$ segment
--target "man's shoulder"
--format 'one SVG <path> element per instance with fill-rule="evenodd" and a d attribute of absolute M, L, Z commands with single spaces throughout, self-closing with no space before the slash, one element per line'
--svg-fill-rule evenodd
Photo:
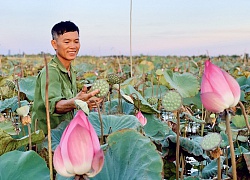
<path fill-rule="evenodd" d="M 48 65 L 48 70 L 50 74 L 59 73 L 60 72 L 58 66 L 56 62 L 49 62 Z M 39 74 L 37 75 L 40 76 L 45 76 L 46 72 L 46 67 L 43 67 Z"/>
<path fill-rule="evenodd" d="M 47 64 L 53 68 L 57 68 L 58 66 L 59 65 L 55 62 L 49 62 L 51 63 Z"/>
<path fill-rule="evenodd" d="M 49 68 L 58 68 L 59 65 L 56 57 L 52 58 L 52 59 L 48 64 Z"/>

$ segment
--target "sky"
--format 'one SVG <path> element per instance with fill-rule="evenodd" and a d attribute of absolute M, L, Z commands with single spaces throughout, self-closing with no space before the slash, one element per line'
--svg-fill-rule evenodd
<path fill-rule="evenodd" d="M 224 55 L 242 55 L 250 52 L 250 0 L 132 0 L 132 21 L 130 21 L 130 10 L 131 0 L 40 0 L 14 0 L 8 1 L 4 0 L 0 0 L 0 55 L 16 54 L 20 53 L 31 54 L 36 54 L 42 52 L 54 54 L 54 51 L 50 43 L 51 39 L 50 31 L 53 25 L 61 21 L 69 20 L 75 23 L 80 29 L 80 36 L 81 48 L 78 55 L 104 56 L 111 55 L 130 55 L 130 44 L 131 42 L 132 55 L 148 55 L 153 56 L 157 55 L 161 56 L 174 55 L 180 56 L 207 55 L 213 56 Z M 131 24 L 131 34 L 130 31 L 130 22 Z"/>

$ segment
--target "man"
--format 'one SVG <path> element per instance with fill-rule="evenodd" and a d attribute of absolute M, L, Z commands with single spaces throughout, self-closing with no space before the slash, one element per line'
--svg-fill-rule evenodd
<path fill-rule="evenodd" d="M 90 109 L 96 107 L 96 103 L 100 103 L 102 100 L 99 98 L 93 97 L 100 91 L 98 90 L 92 91 L 91 93 L 87 93 L 87 88 L 83 88 L 83 90 L 77 94 L 76 79 L 76 73 L 71 63 L 76 57 L 80 48 L 79 34 L 79 30 L 77 26 L 73 23 L 69 21 L 63 21 L 53 26 L 51 31 L 52 37 L 51 43 L 56 52 L 56 56 L 48 63 L 49 85 L 48 90 L 49 88 L 48 94 L 51 128 L 56 128 L 61 122 L 65 120 L 69 120 L 73 119 L 74 114 L 74 110 L 76 107 L 74 100 L 79 99 L 87 102 Z M 47 134 L 47 126 L 45 102 L 46 71 L 45 66 L 38 75 L 36 84 L 33 108 L 32 111 L 32 126 L 34 130 L 41 129 Z"/>

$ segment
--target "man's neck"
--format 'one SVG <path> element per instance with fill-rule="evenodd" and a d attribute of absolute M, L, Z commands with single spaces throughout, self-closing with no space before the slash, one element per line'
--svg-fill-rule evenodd
<path fill-rule="evenodd" d="M 66 69 L 68 71 L 70 71 L 71 63 L 71 61 L 63 60 L 60 58 L 58 58 L 59 60 Z M 57 57 L 58 57 L 58 56 L 57 55 Z"/>

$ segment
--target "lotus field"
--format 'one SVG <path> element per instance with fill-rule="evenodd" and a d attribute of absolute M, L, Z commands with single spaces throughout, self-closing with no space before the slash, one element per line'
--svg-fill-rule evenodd
<path fill-rule="evenodd" d="M 49 60 L 53 57 L 47 53 L 46 57 L 41 55 L 20 57 L 0 57 L 0 180 L 25 180 L 29 179 L 46 180 L 52 179 L 63 180 L 83 179 L 98 180 L 165 180 L 182 179 L 188 180 L 211 179 L 237 179 L 246 180 L 250 179 L 250 81 L 250 61 L 247 55 L 243 58 L 239 56 L 222 56 L 218 57 L 196 56 L 188 57 L 166 56 L 134 56 L 131 61 L 130 57 L 122 56 L 95 57 L 85 56 L 79 56 L 73 63 L 77 71 L 77 87 L 79 92 L 84 85 L 91 87 L 89 91 L 100 89 L 99 96 L 103 98 L 102 102 L 97 108 L 89 110 L 85 101 L 75 101 L 77 108 L 73 119 L 62 122 L 56 129 L 51 129 L 47 137 L 41 129 L 33 130 L 31 121 L 36 79 L 37 74 L 45 65 L 44 58 Z"/>

